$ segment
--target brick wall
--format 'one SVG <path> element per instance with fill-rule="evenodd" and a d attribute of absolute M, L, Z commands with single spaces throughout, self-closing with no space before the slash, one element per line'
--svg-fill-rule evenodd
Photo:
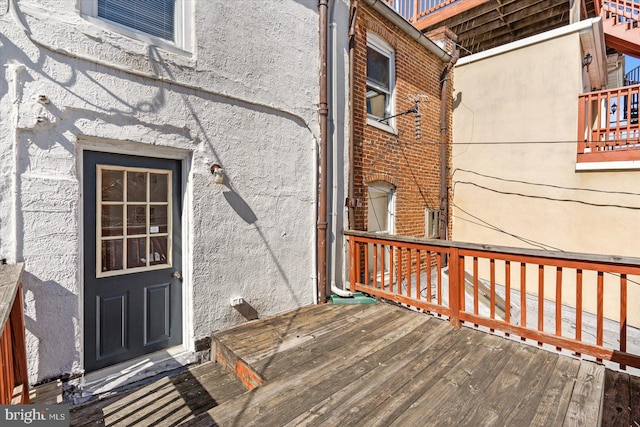
<path fill-rule="evenodd" d="M 446 64 L 425 48 L 360 1 L 356 25 L 356 34 L 354 58 L 354 178 L 355 196 L 360 202 L 355 215 L 355 225 L 357 230 L 367 230 L 367 184 L 374 181 L 386 181 L 396 187 L 395 234 L 419 237 L 425 236 L 425 208 L 439 209 L 440 169 L 440 76 Z M 395 114 L 412 109 L 416 95 L 423 95 L 420 104 L 421 120 L 419 141 L 416 136 L 415 114 L 397 117 L 395 121 L 396 135 L 367 124 L 366 101 L 366 46 L 368 33 L 374 33 L 395 49 Z M 448 94 L 448 122 L 451 130 L 451 94 Z M 452 141 L 449 129 L 448 142 Z M 452 147 L 448 144 L 449 154 Z"/>

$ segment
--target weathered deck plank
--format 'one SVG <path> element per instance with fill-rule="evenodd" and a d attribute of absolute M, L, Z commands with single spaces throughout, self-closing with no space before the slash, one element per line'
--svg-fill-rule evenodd
<path fill-rule="evenodd" d="M 601 410 L 604 388 L 604 376 L 605 370 L 604 366 L 593 363 L 582 363 L 579 370 L 576 383 L 563 424 L 565 426 L 574 426 L 578 427 L 594 425 L 599 425 L 601 420 Z"/>
<path fill-rule="evenodd" d="M 583 362 L 469 328 L 453 329 L 449 322 L 387 304 L 306 308 L 284 315 L 283 319 L 271 318 L 254 322 L 216 334 L 232 354 L 236 350 L 267 380 L 256 389 L 247 392 L 234 378 L 229 387 L 237 387 L 233 398 L 219 395 L 223 381 L 208 368 L 222 369 L 218 364 L 202 365 L 177 378 L 166 378 L 121 396 L 112 397 L 72 411 L 72 425 L 187 425 L 210 426 L 294 425 L 317 426 L 333 425 L 402 426 L 446 425 L 598 425 L 604 386 L 604 368 L 591 362 Z M 640 412 L 640 379 L 620 373 L 616 378 L 627 377 L 627 391 L 620 387 L 618 392 L 628 396 L 629 420 L 632 424 Z M 608 393 L 611 402 L 623 402 L 613 393 Z M 623 419 L 612 415 L 612 423 Z"/>
<path fill-rule="evenodd" d="M 245 392 L 245 389 L 238 380 L 225 371 L 218 364 L 206 363 L 174 376 L 163 378 L 155 382 L 122 394 L 72 408 L 70 412 L 70 424 L 76 426 L 115 425 L 156 425 L 160 423 L 167 425 L 187 420 L 225 401 Z"/>
<path fill-rule="evenodd" d="M 536 411 L 531 419 L 530 426 L 533 427 L 554 426 L 561 425 L 567 411 L 575 383 L 575 379 L 579 370 L 581 362 L 575 359 L 567 357 L 559 357 L 553 373 L 551 375 L 537 406 L 529 408 Z M 512 420 L 517 421 L 516 416 Z"/>

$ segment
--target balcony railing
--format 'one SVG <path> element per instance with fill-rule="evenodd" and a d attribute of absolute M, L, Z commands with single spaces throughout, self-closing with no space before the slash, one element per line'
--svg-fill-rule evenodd
<path fill-rule="evenodd" d="M 0 337 L 0 404 L 29 404 L 29 394 L 24 325 L 23 302 L 21 279 L 23 269 L 23 265 L 0 265 L 0 325 L 2 325 L 2 333 Z"/>
<path fill-rule="evenodd" d="M 445 7 L 460 0 L 387 0 L 391 7 L 406 19 L 411 22 L 415 22 L 422 17 Z"/>
<path fill-rule="evenodd" d="M 547 345 L 559 351 L 568 351 L 578 356 L 588 355 L 600 362 L 605 360 L 617 363 L 622 370 L 629 366 L 640 369 L 640 319 L 636 317 L 635 302 L 640 296 L 640 259 L 613 257 L 511 248 L 394 236 L 385 236 L 357 231 L 344 231 L 349 238 L 350 262 L 350 290 L 363 292 L 449 318 L 454 326 L 459 327 L 461 322 L 519 336 L 523 341 L 531 340 L 541 346 Z"/>
<path fill-rule="evenodd" d="M 600 162 L 640 160 L 640 127 L 638 121 L 638 104 L 640 92 L 640 85 L 633 85 L 615 89 L 586 93 L 579 96 L 578 115 L 578 162 Z"/>

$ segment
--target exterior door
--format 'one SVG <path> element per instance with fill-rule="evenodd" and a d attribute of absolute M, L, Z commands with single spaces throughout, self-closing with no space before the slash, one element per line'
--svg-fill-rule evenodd
<path fill-rule="evenodd" d="M 89 372 L 182 343 L 181 222 L 181 161 L 85 151 L 83 171 L 84 181 L 84 332 L 85 370 Z"/>
<path fill-rule="evenodd" d="M 385 182 L 377 181 L 369 184 L 368 189 L 368 220 L 367 231 L 380 234 L 394 234 L 395 210 L 395 189 L 392 185 Z M 384 246 L 384 251 L 379 245 L 376 249 L 372 244 L 369 244 L 369 277 L 373 277 L 377 286 L 383 278 L 387 278 L 389 272 L 390 260 L 390 246 Z M 375 265 L 376 277 L 371 276 L 374 271 L 374 253 L 376 250 L 377 265 Z"/>

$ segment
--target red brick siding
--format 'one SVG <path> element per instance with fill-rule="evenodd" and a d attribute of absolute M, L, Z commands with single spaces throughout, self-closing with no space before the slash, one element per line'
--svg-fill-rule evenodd
<path fill-rule="evenodd" d="M 356 229 L 367 230 L 367 184 L 375 180 L 384 180 L 396 186 L 396 213 L 395 226 L 396 234 L 421 237 L 425 235 L 425 207 L 439 209 L 440 169 L 440 76 L 446 64 L 361 1 L 357 17 L 354 59 L 354 94 L 353 98 L 354 118 L 354 197 L 363 202 L 356 208 L 355 221 Z M 421 103 L 421 140 L 416 139 L 414 114 L 397 117 L 395 125 L 399 134 L 395 135 L 366 124 L 366 40 L 368 32 L 374 33 L 395 49 L 395 113 L 400 113 L 413 107 L 415 95 L 420 94 L 428 96 Z M 448 122 L 451 130 L 451 109 L 449 101 Z M 449 130 L 448 141 L 452 138 Z M 452 147 L 448 144 L 449 154 Z M 450 102 L 451 93 L 447 96 Z"/>

